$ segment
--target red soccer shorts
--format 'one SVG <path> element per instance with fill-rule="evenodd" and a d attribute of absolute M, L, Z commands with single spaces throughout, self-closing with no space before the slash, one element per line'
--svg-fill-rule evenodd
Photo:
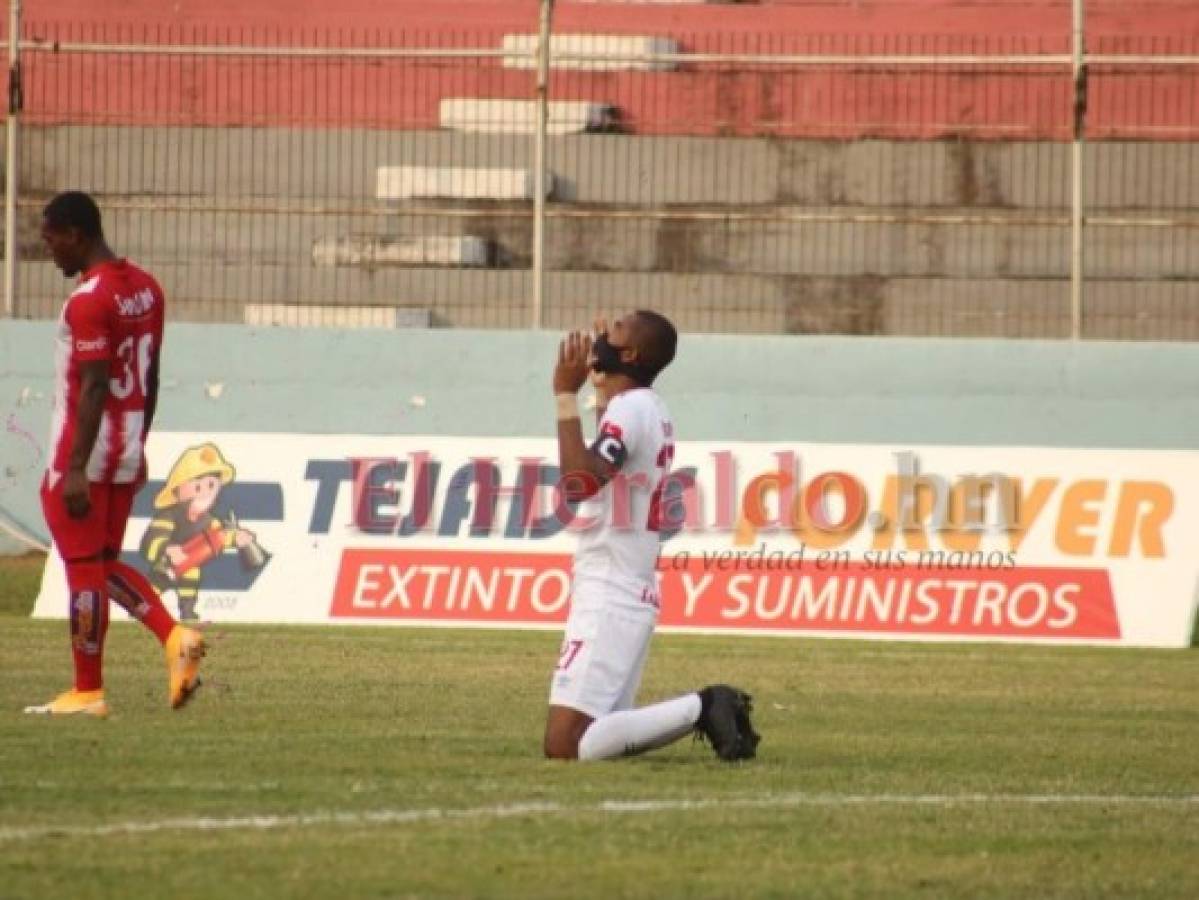
<path fill-rule="evenodd" d="M 69 516 L 62 494 L 64 478 L 59 476 L 54 486 L 50 487 L 50 477 L 48 472 L 41 486 L 41 501 L 44 515 L 52 537 L 61 557 L 68 561 L 100 556 L 105 549 L 120 552 L 135 493 L 140 485 L 130 484 L 90 483 L 91 507 L 87 516 L 77 519 Z"/>

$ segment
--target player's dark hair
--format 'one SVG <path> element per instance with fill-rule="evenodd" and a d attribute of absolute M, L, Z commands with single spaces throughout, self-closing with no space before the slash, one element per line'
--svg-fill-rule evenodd
<path fill-rule="evenodd" d="M 640 333 L 638 343 L 639 362 L 648 374 L 650 383 L 673 361 L 677 347 L 678 336 L 675 327 L 665 316 L 650 310 L 635 310 Z"/>
<path fill-rule="evenodd" d="M 101 213 L 95 201 L 86 193 L 79 191 L 68 191 L 57 195 L 44 207 L 43 216 L 50 228 L 57 230 L 64 230 L 68 228 L 77 228 L 85 237 L 94 239 L 102 237 Z"/>

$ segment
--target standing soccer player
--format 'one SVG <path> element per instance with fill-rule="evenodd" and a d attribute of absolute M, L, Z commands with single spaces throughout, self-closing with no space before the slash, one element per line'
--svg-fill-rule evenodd
<path fill-rule="evenodd" d="M 45 705 L 26 707 L 26 712 L 58 715 L 83 714 L 102 717 L 108 714 L 102 679 L 102 663 L 110 597 L 150 630 L 164 647 L 169 677 L 169 703 L 176 709 L 184 704 L 198 685 L 198 668 L 206 647 L 201 633 L 177 624 L 143 574 L 118 560 L 134 496 L 146 478 L 144 446 L 155 413 L 164 318 L 164 296 L 157 282 L 147 273 L 111 252 L 102 233 L 100 210 L 88 194 L 68 191 L 55 197 L 44 209 L 41 233 L 57 267 L 69 278 L 79 276 L 79 282 L 62 307 L 55 353 L 56 381 L 48 464 L 41 490 L 42 508 L 55 545 L 64 563 L 70 596 L 70 632 L 75 674 L 74 687 Z"/>
<path fill-rule="evenodd" d="M 562 341 L 553 375 L 562 481 L 568 499 L 590 499 L 578 512 L 594 522 L 581 536 L 574 560 L 571 607 L 558 664 L 553 677 L 543 750 L 549 758 L 590 760 L 609 759 L 662 747 L 696 731 L 706 736 L 721 760 L 752 759 L 759 740 L 750 723 L 750 696 L 728 685 L 716 685 L 650 706 L 633 708 L 660 604 L 656 576 L 662 494 L 674 452 L 673 426 L 665 403 L 651 387 L 655 378 L 674 358 L 678 335 L 672 324 L 658 313 L 640 310 L 615 321 L 610 329 L 600 320 L 595 341 L 576 331 Z M 589 448 L 584 440 L 576 396 L 592 369 L 596 373 L 598 436 Z"/>

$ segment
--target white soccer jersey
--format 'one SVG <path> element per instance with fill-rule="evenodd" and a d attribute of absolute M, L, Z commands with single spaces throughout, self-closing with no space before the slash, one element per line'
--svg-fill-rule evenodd
<path fill-rule="evenodd" d="M 582 523 L 592 523 L 582 530 L 572 569 L 576 579 L 595 579 L 640 596 L 648 589 L 656 601 L 655 569 L 658 555 L 661 496 L 674 454 L 673 428 L 668 409 L 659 395 L 650 388 L 638 388 L 614 396 L 602 419 L 592 450 L 619 469 L 619 474 L 578 510 Z"/>

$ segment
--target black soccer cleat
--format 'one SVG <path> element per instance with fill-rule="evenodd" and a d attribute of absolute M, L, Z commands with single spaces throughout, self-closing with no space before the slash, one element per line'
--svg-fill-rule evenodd
<path fill-rule="evenodd" d="M 701 714 L 696 726 L 698 732 L 706 738 L 719 758 L 725 761 L 734 761 L 754 758 L 760 737 L 753 729 L 748 715 L 752 710 L 752 698 L 746 693 L 728 685 L 713 685 L 700 690 Z"/>
<path fill-rule="evenodd" d="M 757 747 L 761 740 L 761 736 L 753 729 L 750 717 L 752 710 L 752 697 L 745 693 L 741 693 L 742 702 L 736 716 L 736 720 L 742 748 L 742 758 L 751 759 L 755 757 Z"/>

